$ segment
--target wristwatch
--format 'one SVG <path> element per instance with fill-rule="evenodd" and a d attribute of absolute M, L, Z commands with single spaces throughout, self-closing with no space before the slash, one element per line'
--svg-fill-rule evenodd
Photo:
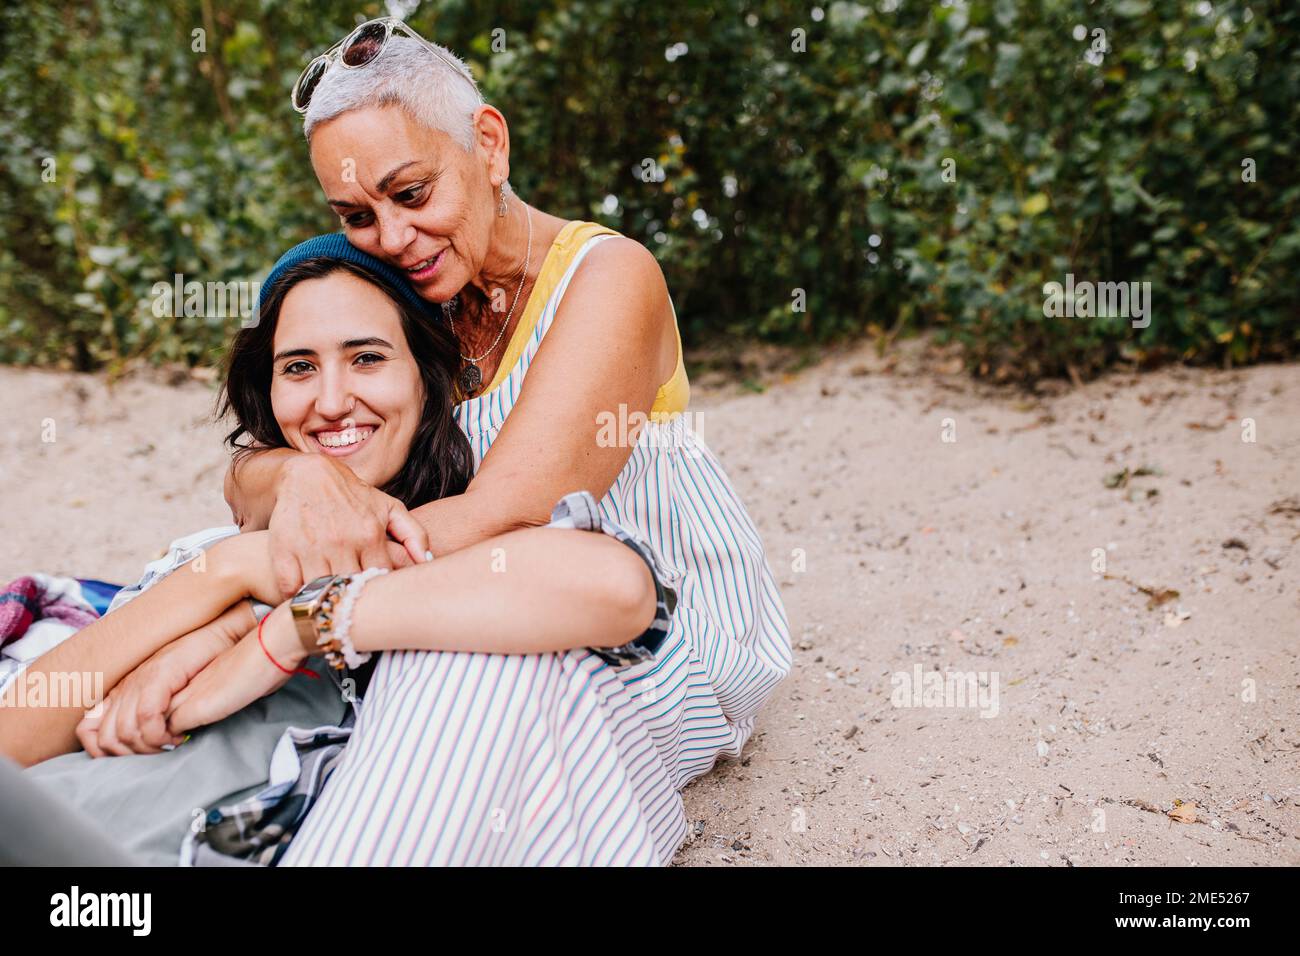
<path fill-rule="evenodd" d="M 339 651 L 339 644 L 336 639 L 320 644 L 321 629 L 328 630 L 333 607 L 334 593 L 333 585 L 344 575 L 324 575 L 305 584 L 291 599 L 291 612 L 297 633 L 305 648 L 311 653 L 319 653 L 323 647 L 328 659 Z"/>

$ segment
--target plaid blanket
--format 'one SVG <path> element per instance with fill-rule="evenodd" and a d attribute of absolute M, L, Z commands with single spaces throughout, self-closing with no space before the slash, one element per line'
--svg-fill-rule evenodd
<path fill-rule="evenodd" d="M 99 614 L 83 594 L 80 582 L 73 578 L 34 574 L 15 579 L 0 591 L 0 646 L 21 638 L 33 623 L 40 620 L 54 621 L 66 626 L 70 633 L 83 628 L 98 618 Z"/>
<path fill-rule="evenodd" d="M 0 591 L 0 693 L 31 662 L 98 618 L 107 608 L 110 599 L 120 587 L 93 580 L 34 573 L 13 580 Z"/>

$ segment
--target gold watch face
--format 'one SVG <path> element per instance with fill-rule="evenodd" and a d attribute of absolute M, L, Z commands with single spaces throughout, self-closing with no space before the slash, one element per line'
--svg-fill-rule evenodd
<path fill-rule="evenodd" d="M 309 610 L 311 603 L 319 597 L 334 579 L 335 575 L 326 575 L 317 578 L 305 585 L 294 597 L 291 604 L 294 614 L 298 615 L 301 610 L 304 614 Z"/>
<path fill-rule="evenodd" d="M 317 645 L 318 635 L 314 618 L 322 596 L 334 579 L 335 575 L 325 575 L 317 578 L 305 585 L 291 601 L 291 614 L 300 640 L 309 652 Z"/>

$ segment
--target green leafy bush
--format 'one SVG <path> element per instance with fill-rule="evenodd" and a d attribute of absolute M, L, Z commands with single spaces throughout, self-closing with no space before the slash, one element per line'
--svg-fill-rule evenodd
<path fill-rule="evenodd" d="M 1300 346 L 1300 178 L 1295 174 L 1300 116 L 1300 11 L 1294 4 L 1157 0 L 915 3 L 898 0 L 801 6 L 763 0 L 751 3 L 519 2 L 493 5 L 461 1 L 421 5 L 408 21 L 469 59 L 488 97 L 512 123 L 512 182 L 526 199 L 558 215 L 602 221 L 647 244 L 662 261 L 687 339 L 829 340 L 932 326 L 962 344 L 974 371 L 999 377 L 1095 372 L 1119 356 L 1239 363 L 1295 354 Z M 197 364 L 214 362 L 238 320 L 152 314 L 152 288 L 177 273 L 206 282 L 259 279 L 287 244 L 337 225 L 321 201 L 287 92 L 303 63 L 381 5 L 331 2 L 90 0 L 60 7 L 9 5 L 0 16 L 0 217 L 0 361 L 92 368 L 138 356 Z M 1150 325 L 1137 329 L 1128 317 L 1072 318 L 1044 315 L 1045 283 L 1149 281 Z"/>

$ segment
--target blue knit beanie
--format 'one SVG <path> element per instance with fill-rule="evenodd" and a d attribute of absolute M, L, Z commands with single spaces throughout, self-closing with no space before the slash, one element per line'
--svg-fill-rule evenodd
<path fill-rule="evenodd" d="M 299 264 L 310 260 L 323 259 L 343 260 L 362 266 L 379 275 L 398 296 L 416 308 L 417 312 L 435 320 L 443 319 L 440 304 L 427 301 L 419 295 L 402 271 L 356 248 L 340 232 L 317 236 L 292 247 L 281 256 L 260 286 L 256 316 L 260 316 L 262 302 L 269 296 L 288 270 Z"/>

